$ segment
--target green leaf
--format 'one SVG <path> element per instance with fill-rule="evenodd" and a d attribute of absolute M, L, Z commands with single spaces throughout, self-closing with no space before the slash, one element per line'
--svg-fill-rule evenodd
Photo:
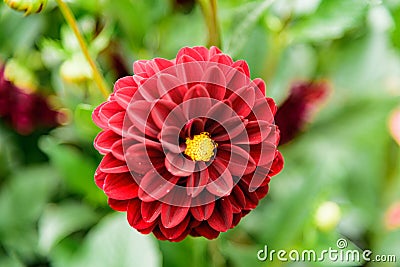
<path fill-rule="evenodd" d="M 229 38 L 227 38 L 226 45 L 224 50 L 233 57 L 236 57 L 238 53 L 242 50 L 247 41 L 249 36 L 252 32 L 252 30 L 256 25 L 261 16 L 264 15 L 265 11 L 269 8 L 273 1 L 269 0 L 265 0 L 256 3 L 252 3 L 246 6 L 247 10 L 245 14 L 245 18 L 241 17 L 239 24 L 234 24 L 234 29 Z"/>
<path fill-rule="evenodd" d="M 352 29 L 361 23 L 366 10 L 368 1 L 364 0 L 324 0 L 313 14 L 307 17 L 299 19 L 293 22 L 293 24 L 289 29 L 290 39 L 300 42 L 307 41 L 320 41 L 341 38 L 348 30 Z"/>
<path fill-rule="evenodd" d="M 61 240 L 72 233 L 89 227 L 93 223 L 94 223 L 97 217 L 93 209 L 81 203 L 67 201 L 58 205 L 54 204 L 49 204 L 46 208 L 39 222 L 39 248 L 42 253 L 46 254 Z"/>
<path fill-rule="evenodd" d="M 36 223 L 43 210 L 45 204 L 55 192 L 56 187 L 60 180 L 59 176 L 55 170 L 48 166 L 34 166 L 36 167 L 23 168 L 16 171 L 2 187 L 0 194 L 0 208 L 1 212 L 0 221 L 0 239 L 3 246 L 9 251 L 16 254 L 16 257 L 26 260 L 34 258 L 37 251 L 37 238 Z"/>
<path fill-rule="evenodd" d="M 90 201 L 96 204 L 105 202 L 105 196 L 97 187 L 94 182 L 94 174 L 96 167 L 95 162 L 89 157 L 85 155 L 74 147 L 61 144 L 58 140 L 50 136 L 44 136 L 39 141 L 39 147 L 50 159 L 50 161 L 63 177 L 68 189 L 74 192 L 85 196 Z"/>
<path fill-rule="evenodd" d="M 86 104 L 80 104 L 76 107 L 75 111 L 74 118 L 76 129 L 77 130 L 80 137 L 85 140 L 93 140 L 98 133 L 99 132 L 99 128 L 95 125 L 92 119 L 92 114 L 94 107 L 90 105 Z"/>
<path fill-rule="evenodd" d="M 393 45 L 400 50 L 400 7 L 398 7 L 398 8 L 392 11 L 392 15 L 395 25 L 394 29 L 391 34 L 391 37 Z"/>
<path fill-rule="evenodd" d="M 48 166 L 37 166 L 17 170 L 14 174 L 11 175 L 9 182 L 3 185 L 0 195 L 0 208 L 1 212 L 0 221 L 0 232 L 6 232 L 11 228 L 22 226 L 35 222 L 39 217 L 43 209 L 43 207 L 53 193 L 60 179 L 58 173 L 52 168 Z"/>
<path fill-rule="evenodd" d="M 128 225 L 125 215 L 119 213 L 115 213 L 106 217 L 89 233 L 85 239 L 81 249 L 74 259 L 71 266 L 82 267 L 90 266 L 103 267 L 122 267 L 141 266 L 152 267 L 161 266 L 161 255 L 159 250 L 156 246 L 156 242 L 149 236 L 142 235 Z"/>

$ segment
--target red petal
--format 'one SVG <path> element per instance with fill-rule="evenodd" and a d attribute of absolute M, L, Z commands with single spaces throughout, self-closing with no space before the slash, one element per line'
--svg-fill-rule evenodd
<path fill-rule="evenodd" d="M 165 227 L 161 224 L 158 225 L 160 230 L 163 234 L 168 240 L 174 240 L 181 236 L 184 232 L 187 232 L 189 223 L 190 221 L 190 216 L 186 216 L 184 220 L 180 223 L 174 227 L 168 228 Z"/>
<path fill-rule="evenodd" d="M 219 124 L 220 125 L 216 124 L 217 128 L 216 126 L 213 130 L 212 128 L 209 129 L 212 134 L 213 138 L 214 141 L 218 142 L 222 141 L 226 141 L 234 138 L 238 135 L 244 132 L 245 132 L 245 127 L 247 123 L 247 120 L 243 121 L 240 117 L 236 116 L 232 116 L 232 117 L 228 119 L 225 121 L 220 121 Z"/>
<path fill-rule="evenodd" d="M 114 96 L 115 98 L 115 99 L 122 108 L 127 109 L 131 101 L 133 96 L 137 91 L 137 87 L 133 87 L 131 86 L 129 87 L 124 87 L 115 92 Z"/>
<path fill-rule="evenodd" d="M 250 87 L 242 87 L 242 88 L 232 93 L 228 99 L 232 104 L 232 106 L 235 112 L 239 115 L 245 117 L 249 115 L 252 110 L 253 107 L 255 102 L 255 93 L 254 88 Z"/>
<path fill-rule="evenodd" d="M 146 175 L 144 175 L 140 182 L 138 195 L 141 200 L 148 202 L 156 200 L 159 200 L 169 193 L 173 189 L 180 178 L 181 177 L 173 176 L 167 180 L 156 171 L 149 171 Z"/>
<path fill-rule="evenodd" d="M 245 196 L 246 201 L 246 205 L 245 209 L 247 210 L 251 210 L 255 208 L 258 205 L 259 199 L 256 193 L 254 192 L 250 192 L 249 190 L 249 186 L 246 182 L 245 180 L 240 180 L 238 184 L 240 187 Z"/>
<path fill-rule="evenodd" d="M 202 59 L 206 61 L 209 59 L 209 50 L 206 48 L 202 46 L 196 46 L 191 49 L 195 50 L 200 56 L 201 54 Z"/>
<path fill-rule="evenodd" d="M 118 200 L 125 200 L 137 197 L 138 195 L 138 187 L 130 173 L 121 173 L 119 174 L 108 174 L 105 179 L 103 190 L 108 197 Z"/>
<path fill-rule="evenodd" d="M 96 137 L 94 141 L 94 146 L 100 153 L 105 154 L 109 152 L 111 152 L 111 148 L 114 144 L 116 142 L 120 140 L 121 140 L 121 138 L 122 137 L 110 130 L 106 130 L 99 133 Z"/>
<path fill-rule="evenodd" d="M 117 173 L 128 172 L 129 170 L 127 166 L 124 161 L 121 161 L 117 159 L 110 153 L 109 153 L 105 155 L 100 163 L 100 170 L 106 173 Z"/>
<path fill-rule="evenodd" d="M 183 134 L 182 138 L 188 137 L 193 138 L 195 134 L 196 135 L 201 133 L 204 132 L 204 119 L 202 118 L 195 118 L 197 119 L 192 119 L 187 122 L 181 134 Z"/>
<path fill-rule="evenodd" d="M 99 112 L 102 107 L 106 104 L 106 101 L 95 108 L 92 114 L 92 119 L 95 124 L 100 128 L 105 129 L 107 128 L 107 123 L 100 118 Z"/>
<path fill-rule="evenodd" d="M 225 232 L 226 231 L 232 227 L 233 218 L 233 214 L 231 202 L 228 199 L 222 198 L 216 202 L 216 205 L 212 214 L 208 220 L 208 223 L 211 227 L 217 231 L 221 232 Z"/>
<path fill-rule="evenodd" d="M 203 67 L 202 67 L 205 63 L 200 64 L 200 62 L 191 57 L 187 55 L 183 55 L 178 61 L 177 59 L 177 67 L 176 65 L 178 79 L 187 84 L 196 83 L 201 82 L 201 78 L 203 71 Z"/>
<path fill-rule="evenodd" d="M 166 152 L 180 153 L 183 152 L 183 151 L 179 144 L 179 139 L 180 131 L 181 131 L 178 127 L 174 126 L 167 126 L 162 128 L 160 140 L 163 147 L 163 149 L 167 150 Z"/>
<path fill-rule="evenodd" d="M 134 125 L 134 126 L 142 132 L 152 137 L 156 138 L 159 132 L 159 129 L 148 119 L 150 116 L 151 107 L 151 103 L 148 102 L 144 100 L 139 100 L 141 101 L 135 101 L 134 104 L 130 105 L 129 106 L 127 110 L 127 114 Z"/>
<path fill-rule="evenodd" d="M 168 152 L 166 156 L 165 161 L 165 166 L 170 173 L 176 176 L 187 176 L 192 174 L 195 168 L 195 162 L 184 157 L 181 153 L 177 154 L 172 152 Z"/>
<path fill-rule="evenodd" d="M 269 142 L 264 142 L 254 145 L 250 145 L 250 149 L 249 153 L 257 165 L 262 166 L 271 164 L 275 156 L 276 149 L 276 145 L 272 144 Z"/>
<path fill-rule="evenodd" d="M 268 175 L 269 171 L 269 167 L 268 165 L 265 167 L 258 166 L 254 172 L 254 173 L 249 174 L 242 177 L 242 179 L 248 186 L 248 191 L 250 192 L 254 192 L 258 188 L 267 185 L 269 181 Z"/>
<path fill-rule="evenodd" d="M 239 60 L 235 62 L 232 65 L 233 68 L 238 68 L 238 70 L 239 70 L 248 77 L 250 77 L 250 71 L 247 63 L 245 63 L 247 62 L 243 60 Z"/>
<path fill-rule="evenodd" d="M 108 205 L 113 209 L 117 211 L 123 212 L 127 211 L 127 207 L 129 202 L 128 200 L 118 200 L 110 198 L 108 200 Z"/>
<path fill-rule="evenodd" d="M 195 197 L 199 195 L 203 190 L 206 186 L 208 181 L 209 181 L 209 176 L 208 169 L 203 169 L 203 170 L 195 172 L 192 173 L 187 179 L 186 187 L 187 193 L 187 194 L 193 196 L 191 197 Z"/>
<path fill-rule="evenodd" d="M 217 54 L 222 54 L 221 50 L 217 47 L 215 46 L 211 46 L 209 52 L 209 56 L 210 58 Z"/>
<path fill-rule="evenodd" d="M 181 48 L 177 54 L 176 59 L 177 63 L 178 62 L 182 61 L 182 57 L 189 56 L 195 60 L 198 61 L 202 61 L 204 60 L 202 55 L 194 49 L 193 48 L 185 47 L 183 48 Z"/>
<path fill-rule="evenodd" d="M 115 142 L 111 148 L 111 153 L 118 159 L 122 161 L 125 161 L 125 157 L 123 144 L 122 139 L 119 139 L 119 140 Z"/>
<path fill-rule="evenodd" d="M 232 189 L 233 185 L 233 180 L 231 174 L 228 169 L 226 169 L 224 165 L 215 160 L 208 168 L 210 178 L 210 182 L 207 184 L 206 189 L 211 193 L 217 196 L 222 196 L 229 195 Z"/>
<path fill-rule="evenodd" d="M 205 86 L 210 96 L 218 100 L 222 100 L 224 97 L 226 90 L 226 81 L 224 73 L 223 73 L 219 67 L 215 66 L 210 66 L 205 72 L 202 78 L 202 80 L 205 84 Z"/>
<path fill-rule="evenodd" d="M 195 197 L 192 201 L 192 206 L 190 209 L 190 211 L 194 218 L 199 221 L 208 220 L 212 214 L 214 210 L 215 204 L 215 196 L 211 194 L 206 191 L 203 191 L 199 196 Z"/>
<path fill-rule="evenodd" d="M 146 71 L 145 67 L 147 62 L 149 61 L 147 60 L 138 60 L 133 63 L 133 70 L 135 74 L 146 72 Z"/>
<path fill-rule="evenodd" d="M 169 100 L 171 100 L 178 104 L 182 101 L 184 95 L 187 90 L 188 89 L 184 86 L 183 81 L 180 80 L 176 77 L 172 75 L 164 73 L 163 73 L 158 76 L 157 82 L 157 86 L 160 96 Z"/>
<path fill-rule="evenodd" d="M 162 205 L 161 216 L 161 222 L 165 228 L 171 228 L 176 226 L 184 220 L 188 213 L 191 201 L 191 198 L 187 196 L 185 190 L 176 190 L 176 188 L 170 192 L 166 197 Z M 173 203 L 175 205 L 167 204 L 169 203 Z"/>
<path fill-rule="evenodd" d="M 246 174 L 250 173 L 254 171 L 256 167 L 256 163 L 254 159 L 250 155 L 247 151 L 240 147 L 235 145 L 223 144 L 218 147 L 217 152 L 216 161 L 220 162 L 229 169 L 230 173 L 235 176 L 242 176 Z"/>
<path fill-rule="evenodd" d="M 257 144 L 265 140 L 268 136 L 271 131 L 271 124 L 265 121 L 258 120 L 260 121 L 250 121 L 246 126 L 246 131 L 245 131 L 230 141 L 234 144 Z"/>
<path fill-rule="evenodd" d="M 177 106 L 174 102 L 167 100 L 159 99 L 161 100 L 156 101 L 151 111 L 151 115 L 155 124 L 156 124 L 159 129 L 162 129 L 164 125 L 166 118 L 171 114 L 172 117 L 172 114 L 179 114 L 179 112 L 172 112 Z M 183 122 L 185 120 L 182 115 L 182 117 L 177 119 Z"/>
<path fill-rule="evenodd" d="M 253 80 L 253 82 L 258 88 L 262 94 L 263 95 L 265 96 L 266 94 L 266 87 L 265 83 L 262 79 L 258 78 L 257 78 Z"/>
<path fill-rule="evenodd" d="M 125 115 L 126 114 L 125 111 L 123 111 L 118 113 L 117 113 L 110 118 L 108 122 L 108 127 L 116 133 L 122 136 L 123 132 Z"/>
<path fill-rule="evenodd" d="M 282 154 L 281 154 L 277 149 L 275 158 L 270 169 L 270 171 L 269 175 L 272 176 L 276 175 L 277 174 L 283 169 L 284 161 Z"/>
<path fill-rule="evenodd" d="M 248 120 L 253 121 L 261 120 L 266 121 L 272 124 L 274 123 L 274 108 L 276 109 L 275 103 L 274 103 L 272 99 L 268 98 L 266 99 L 262 98 L 264 99 L 258 99 L 256 100 L 251 112 L 247 118 Z"/>
<path fill-rule="evenodd" d="M 213 56 L 210 59 L 211 62 L 214 62 L 222 64 L 229 66 L 231 66 L 233 63 L 233 61 L 231 57 L 227 55 L 223 54 L 217 54 Z M 228 70 L 228 68 L 225 69 Z"/>
<path fill-rule="evenodd" d="M 246 204 L 246 200 L 244 194 L 240 188 L 241 187 L 235 186 L 234 187 L 232 191 L 232 192 L 227 198 L 231 203 L 233 212 L 236 213 L 241 212 L 241 210 L 245 208 Z"/>
<path fill-rule="evenodd" d="M 137 84 L 133 78 L 133 76 L 128 76 L 118 79 L 115 83 L 114 88 L 114 92 L 116 92 L 123 88 L 128 87 L 136 87 L 137 89 Z"/>
<path fill-rule="evenodd" d="M 266 186 L 260 187 L 256 190 L 257 197 L 260 199 L 264 198 L 267 194 L 269 190 L 269 185 L 267 184 Z"/>
<path fill-rule="evenodd" d="M 220 232 L 215 230 L 208 225 L 207 222 L 202 222 L 200 225 L 195 228 L 194 229 L 194 230 L 198 235 L 206 237 L 208 239 L 214 239 L 218 237 L 220 233 Z"/>
<path fill-rule="evenodd" d="M 102 106 L 99 111 L 99 115 L 102 120 L 106 122 L 107 121 L 113 116 L 118 113 L 124 110 L 123 109 L 117 102 L 118 101 L 109 101 L 111 102 L 107 102 L 103 105 Z"/>
<path fill-rule="evenodd" d="M 135 144 L 126 149 L 125 157 L 129 168 L 139 174 L 145 174 L 150 171 L 155 169 L 160 164 L 164 164 L 164 155 L 162 152 L 161 144 L 155 143 L 145 142 L 147 143 L 141 143 Z M 160 163 L 154 166 L 155 163 Z"/>
<path fill-rule="evenodd" d="M 155 221 L 159 216 L 161 212 L 162 203 L 158 201 L 153 201 L 151 202 L 142 202 L 141 205 L 141 211 L 143 220 L 150 223 Z"/>
<path fill-rule="evenodd" d="M 153 61 L 154 65 L 157 69 L 157 72 L 160 72 L 164 70 L 173 66 L 174 66 L 174 63 L 172 61 L 162 58 L 155 58 L 151 61 Z"/>
<path fill-rule="evenodd" d="M 224 121 L 232 117 L 233 111 L 232 113 L 232 108 L 227 101 L 219 101 L 211 107 L 206 116 L 208 118 L 210 118 L 215 120 L 219 122 Z"/>
<path fill-rule="evenodd" d="M 205 116 L 208 111 L 211 107 L 211 101 L 210 96 L 207 91 L 205 87 L 199 84 L 197 84 L 187 91 L 185 95 L 183 100 L 182 107 L 183 112 L 188 120 L 196 118 Z"/>
<path fill-rule="evenodd" d="M 148 223 L 143 220 L 141 216 L 141 202 L 139 199 L 135 198 L 130 200 L 127 207 L 127 219 L 130 225 L 136 229 L 140 230 L 147 229 L 155 225 L 155 223 Z"/>
<path fill-rule="evenodd" d="M 95 172 L 94 179 L 97 186 L 101 189 L 103 189 L 104 183 L 105 178 L 107 174 L 103 172 L 100 170 L 100 166 L 98 167 L 97 168 Z"/>

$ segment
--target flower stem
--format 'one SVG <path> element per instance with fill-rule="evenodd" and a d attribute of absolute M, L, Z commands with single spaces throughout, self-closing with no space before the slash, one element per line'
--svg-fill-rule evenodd
<path fill-rule="evenodd" d="M 208 30 L 208 41 L 207 45 L 208 47 L 213 46 L 221 47 L 221 42 L 219 29 L 218 24 L 217 5 L 217 1 L 215 0 L 198 0 L 198 2 L 201 8 Z"/>
<path fill-rule="evenodd" d="M 109 94 L 106 83 L 97 66 L 94 61 L 90 55 L 87 45 L 78 27 L 78 25 L 74 16 L 70 9 L 67 5 L 63 0 L 56 0 L 57 3 L 65 19 L 73 31 L 79 43 L 81 49 L 92 70 L 94 80 L 97 86 L 104 97 L 107 98 Z"/>

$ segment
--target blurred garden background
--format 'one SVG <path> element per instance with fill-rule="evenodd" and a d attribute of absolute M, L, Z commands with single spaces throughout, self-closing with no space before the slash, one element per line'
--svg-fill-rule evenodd
<path fill-rule="evenodd" d="M 343 263 L 339 266 L 400 266 L 400 0 L 267 0 L 263 1 L 225 0 L 214 1 L 202 0 L 65 0 L 74 13 L 90 51 L 105 79 L 109 93 L 118 78 L 131 74 L 134 60 L 161 57 L 172 59 L 181 47 L 219 43 L 221 50 L 236 59 L 245 59 L 249 64 L 252 78 L 261 77 L 267 82 L 267 94 L 281 105 L 288 96 L 292 85 L 301 82 L 319 81 L 328 84 L 329 96 L 313 112 L 301 134 L 279 148 L 285 159 L 284 170 L 272 179 L 268 196 L 233 229 L 212 240 L 190 237 L 179 243 L 159 241 L 151 235 L 142 235 L 129 226 L 123 214 L 109 209 L 105 194 L 94 184 L 93 175 L 101 157 L 93 147 L 93 139 L 100 130 L 91 121 L 91 111 L 104 100 L 93 78 L 93 74 L 71 29 L 66 22 L 55 1 L 49 0 L 43 11 L 27 16 L 0 2 L 0 266 L 53 266 L 57 267 L 94 266 L 98 267 L 153 266 L 177 267 L 190 266 L 244 267 L 253 266 L 337 266 L 326 262 L 312 263 L 269 261 L 262 262 L 257 259 L 257 252 L 266 245 L 271 249 L 299 250 L 336 248 L 337 238 L 347 238 L 350 248 L 370 249 L 374 254 L 396 255 L 398 263 Z M 214 23 L 209 14 L 214 12 Z"/>

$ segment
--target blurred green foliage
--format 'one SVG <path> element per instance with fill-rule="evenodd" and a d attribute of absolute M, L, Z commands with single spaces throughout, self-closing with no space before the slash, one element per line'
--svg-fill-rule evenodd
<path fill-rule="evenodd" d="M 299 80 L 325 79 L 331 84 L 332 93 L 328 102 L 302 136 L 281 148 L 285 161 L 285 170 L 272 180 L 270 192 L 266 199 L 234 229 L 211 241 L 200 238 L 188 238 L 180 243 L 161 242 L 150 236 L 142 236 L 129 227 L 124 217 L 108 208 L 106 198 L 93 182 L 94 171 L 101 158 L 93 148 L 92 141 L 98 130 L 91 120 L 91 111 L 102 99 L 75 38 L 53 1 L 39 14 L 26 17 L 0 3 L 0 61 L 13 65 L 13 76 L 16 81 L 23 81 L 39 92 L 51 96 L 56 106 L 63 108 L 68 116 L 65 124 L 51 131 L 35 133 L 29 136 L 19 136 L 0 120 L 0 266 L 116 266 L 164 266 L 168 267 L 193 266 L 326 266 L 326 263 L 305 263 L 259 262 L 256 253 L 266 245 L 274 249 L 318 249 L 336 248 L 336 239 L 346 237 L 351 243 L 349 248 L 371 249 L 374 254 L 396 254 L 398 263 L 386 263 L 381 266 L 400 266 L 400 229 L 387 229 L 385 222 L 387 208 L 400 199 L 400 150 L 389 134 L 387 124 L 389 113 L 400 104 L 400 2 L 396 0 L 282 0 L 269 1 L 219 0 L 218 15 L 223 51 L 238 59 L 245 59 L 249 64 L 253 78 L 260 77 L 267 81 L 268 95 L 280 102 L 284 100 L 292 83 Z M 173 58 L 180 47 L 186 46 L 205 45 L 207 41 L 207 30 L 199 5 L 186 14 L 174 9 L 173 0 L 89 0 L 70 0 L 69 4 L 89 45 L 90 52 L 97 60 L 111 89 L 117 78 L 132 73 L 131 67 L 134 60 L 156 57 Z M 339 223 L 328 229 L 323 228 L 316 219 L 316 210 L 327 201 L 334 201 L 340 209 Z"/>

